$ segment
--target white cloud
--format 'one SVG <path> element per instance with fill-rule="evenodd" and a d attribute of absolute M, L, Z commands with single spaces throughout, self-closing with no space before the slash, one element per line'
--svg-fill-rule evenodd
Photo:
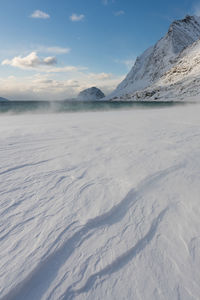
<path fill-rule="evenodd" d="M 94 73 L 89 73 L 88 76 L 90 79 L 101 80 L 106 80 L 110 78 L 112 78 L 113 75 L 108 73 L 96 73 L 98 74 Z"/>
<path fill-rule="evenodd" d="M 35 10 L 31 15 L 30 17 L 32 18 L 41 19 L 46 19 L 50 18 L 50 15 L 40 10 Z"/>
<path fill-rule="evenodd" d="M 40 60 L 40 64 L 42 65 L 46 65 L 49 66 L 53 65 L 57 63 L 57 61 L 55 57 L 47 57 L 42 60 Z"/>
<path fill-rule="evenodd" d="M 47 57 L 43 59 L 38 57 L 37 53 L 35 52 L 31 52 L 30 54 L 24 57 L 20 56 L 17 56 L 12 59 L 11 60 L 7 59 L 2 62 L 2 65 L 9 65 L 23 69 L 36 68 L 40 67 L 41 66 L 51 66 L 56 64 L 57 62 L 55 57 Z"/>
<path fill-rule="evenodd" d="M 32 76 L 26 76 L 22 78 L 11 76 L 4 78 L 0 78 L 0 94 L 9 99 L 17 99 L 26 100 L 30 99 L 56 100 L 76 97 L 79 92 L 84 89 L 89 87 L 96 86 L 100 88 L 106 94 L 110 93 L 124 78 L 124 76 L 117 76 L 112 74 L 102 73 L 90 73 L 78 71 L 74 71 L 73 77 L 71 73 L 65 75 L 65 79 L 58 74 L 52 74 L 48 73 L 44 74 L 36 74 Z"/>
<path fill-rule="evenodd" d="M 121 10 L 114 12 L 115 17 L 116 16 L 120 16 L 125 14 L 125 11 Z"/>
<path fill-rule="evenodd" d="M 40 46 L 39 48 L 38 46 L 38 51 L 41 52 L 45 53 L 58 54 L 56 55 L 62 54 L 66 54 L 70 52 L 72 50 L 69 48 L 65 48 L 57 46 L 48 47 Z"/>
<path fill-rule="evenodd" d="M 85 67 L 77 66 L 79 67 L 73 66 L 63 66 L 59 67 L 55 66 L 57 63 L 56 57 L 51 57 L 40 58 L 37 54 L 37 52 L 31 52 L 30 54 L 24 57 L 20 56 L 17 56 L 12 59 L 7 59 L 3 61 L 2 60 L 2 65 L 8 65 L 14 67 L 15 67 L 26 70 L 39 70 L 40 72 L 47 73 L 63 73 L 76 72 L 80 72 L 88 69 Z"/>
<path fill-rule="evenodd" d="M 73 14 L 70 16 L 70 20 L 74 22 L 82 21 L 85 17 L 85 15 L 84 14 L 76 15 L 78 14 Z"/>
<path fill-rule="evenodd" d="M 46 69 L 41 69 L 40 71 L 48 73 L 64 73 L 73 72 L 77 72 L 88 69 L 84 67 L 68 66 L 64 66 L 62 67 L 57 67 Z"/>

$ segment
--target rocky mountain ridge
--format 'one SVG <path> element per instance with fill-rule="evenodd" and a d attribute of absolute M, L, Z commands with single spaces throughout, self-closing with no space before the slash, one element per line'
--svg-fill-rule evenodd
<path fill-rule="evenodd" d="M 197 89 L 192 87 L 193 84 L 195 86 L 198 81 L 198 74 L 200 76 L 200 66 L 199 62 L 200 58 L 200 17 L 192 16 L 187 16 L 183 19 L 178 21 L 174 21 L 170 26 L 167 34 L 156 43 L 155 46 L 148 48 L 143 54 L 137 58 L 135 64 L 125 79 L 121 82 L 113 93 L 108 98 L 112 100 L 131 100 L 136 101 L 145 100 L 164 100 L 171 99 L 174 97 L 179 97 L 179 100 L 183 100 L 185 96 L 195 96 L 197 93 Z"/>

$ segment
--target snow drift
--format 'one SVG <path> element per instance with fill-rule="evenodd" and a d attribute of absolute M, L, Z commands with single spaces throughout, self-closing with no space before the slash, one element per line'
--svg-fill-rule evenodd
<path fill-rule="evenodd" d="M 195 300 L 200 298 L 200 261 L 199 257 L 200 245 L 199 229 L 200 225 L 200 207 L 199 203 L 200 187 L 200 122 L 199 118 L 200 108 L 197 104 L 161 109 L 137 110 L 113 112 L 12 116 L 2 115 L 0 121 L 0 218 L 1 222 L 0 233 L 0 298 L 8 300 L 69 299 L 104 299 L 183 300 Z"/>

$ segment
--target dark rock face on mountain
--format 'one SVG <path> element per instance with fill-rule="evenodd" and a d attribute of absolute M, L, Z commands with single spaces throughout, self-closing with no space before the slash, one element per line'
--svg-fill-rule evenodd
<path fill-rule="evenodd" d="M 84 101 L 94 101 L 99 100 L 105 97 L 104 93 L 99 89 L 95 87 L 91 87 L 91 88 L 86 89 L 80 92 L 77 98 L 77 100 Z"/>
<path fill-rule="evenodd" d="M 164 37 L 159 40 L 156 44 L 145 51 L 142 55 L 138 57 L 133 67 L 125 79 L 120 83 L 116 89 L 108 98 L 117 100 L 129 97 L 130 100 L 131 96 L 132 95 L 139 91 L 143 91 L 146 89 L 148 89 L 154 85 L 168 72 L 175 66 L 181 53 L 190 46 L 197 41 L 200 37 L 200 17 L 194 16 L 187 16 L 181 20 L 175 21 L 171 24 L 167 33 Z M 134 96 L 134 100 L 138 97 Z M 148 96 L 150 91 L 147 91 Z M 142 95 L 146 95 L 143 92 Z"/>

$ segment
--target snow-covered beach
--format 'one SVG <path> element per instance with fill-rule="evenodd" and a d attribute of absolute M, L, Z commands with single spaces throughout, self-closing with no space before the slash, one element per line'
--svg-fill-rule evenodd
<path fill-rule="evenodd" d="M 191 104 L 176 107 L 114 111 L 59 114 L 45 114 L 1 115 L 0 122 L 0 270 L 0 299 L 30 300 L 47 299 L 105 299 L 179 300 L 200 299 L 200 204 L 200 104 Z"/>

